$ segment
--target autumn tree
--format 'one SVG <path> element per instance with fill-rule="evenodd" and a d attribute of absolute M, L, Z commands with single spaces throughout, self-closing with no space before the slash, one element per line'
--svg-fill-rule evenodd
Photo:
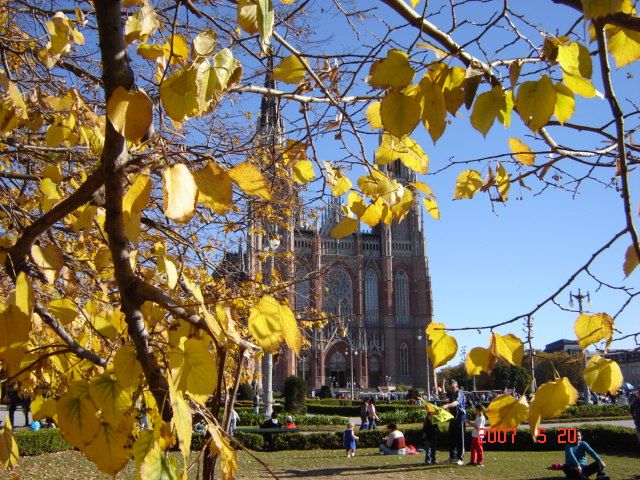
<path fill-rule="evenodd" d="M 4 2 L 0 8 L 0 101 L 1 263 L 0 360 L 5 381 L 21 381 L 22 394 L 33 396 L 35 417 L 55 417 L 66 439 L 107 473 L 115 474 L 133 457 L 142 478 L 176 477 L 176 465 L 166 453 L 176 442 L 187 460 L 193 410 L 208 420 L 203 476 L 212 479 L 218 458 L 223 478 L 232 478 L 237 466 L 235 447 L 225 433 L 238 384 L 253 378 L 253 359 L 264 351 L 274 354 L 283 342 L 297 354 L 304 342 L 286 290 L 294 280 L 272 268 L 274 253 L 261 247 L 274 230 L 289 232 L 306 203 L 317 207 L 326 194 L 343 198 L 343 218 L 331 233 L 336 237 L 348 236 L 363 223 L 370 226 L 401 221 L 417 201 L 437 220 L 439 212 L 435 195 L 422 177 L 406 185 L 391 175 L 389 164 L 398 161 L 417 174 L 426 175 L 430 162 L 426 151 L 454 124 L 466 123 L 487 137 L 496 123 L 514 131 L 501 152 L 437 165 L 437 170 L 459 168 L 454 197 L 466 200 L 485 192 L 493 203 L 507 202 L 513 184 L 542 191 L 550 185 L 576 192 L 588 181 L 618 187 L 623 224 L 581 268 L 530 311 L 492 325 L 468 325 L 469 329 L 491 329 L 490 345 L 470 350 L 465 362 L 469 375 L 490 372 L 498 362 L 520 365 L 525 345 L 515 334 L 500 335 L 492 329 L 528 320 L 616 242 L 624 242 L 628 253 L 619 261 L 627 276 L 634 274 L 640 254 L 630 180 L 639 150 L 631 136 L 638 126 L 637 101 L 618 98 L 616 69 L 635 63 L 640 56 L 640 23 L 633 1 L 557 0 L 543 2 L 548 8 L 561 9 L 568 20 L 555 34 L 506 2 L 339 1 L 318 3 L 288 0 L 189 1 L 101 0 L 89 4 Z M 530 406 L 522 404 L 515 421 L 529 417 L 532 427 L 576 400 L 577 394 L 565 377 L 543 384 Z M 597 279 L 604 288 L 618 288 L 628 296 L 618 312 L 579 315 L 575 330 L 582 348 L 599 341 L 613 342 L 615 318 L 638 297 L 631 287 Z M 429 353 L 435 369 L 456 357 L 457 343 L 440 322 L 429 327 Z M 616 389 L 622 375 L 614 362 L 595 356 L 584 374 L 595 391 Z M 247 233 L 261 240 L 253 244 L 249 276 L 235 275 L 225 267 Z M 283 131 L 252 114 L 259 101 L 282 106 Z M 9 425 L 2 431 L 2 463 L 12 467 L 18 458 Z M 575 118 L 585 103 L 600 95 L 609 110 L 599 115 Z M 138 406 L 144 404 L 152 411 L 152 430 L 139 432 L 135 420 Z M 276 258 L 280 267 L 292 261 L 290 248 Z M 323 149 L 330 141 L 338 153 L 328 161 Z M 508 398 L 495 403 L 499 423 Z M 328 42 L 324 29 L 344 36 Z"/>

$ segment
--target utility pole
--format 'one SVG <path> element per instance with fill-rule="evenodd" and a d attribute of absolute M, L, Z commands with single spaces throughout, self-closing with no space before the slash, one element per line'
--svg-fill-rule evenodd
<path fill-rule="evenodd" d="M 265 417 L 270 417 L 273 410 L 273 387 L 272 383 L 273 375 L 273 355 L 270 353 L 265 353 L 266 372 L 265 373 L 265 388 L 263 400 L 265 405 L 264 414 Z M 266 277 L 266 281 L 267 285 L 271 285 L 272 273 L 274 266 L 274 254 L 280 244 L 280 240 L 279 237 L 273 237 L 269 240 L 268 251 L 269 249 L 268 263 L 268 269 Z"/>
<path fill-rule="evenodd" d="M 574 299 L 578 301 L 579 313 L 582 314 L 583 310 L 583 300 L 587 299 L 587 306 L 591 306 L 590 294 L 588 291 L 585 295 L 581 294 L 581 290 L 578 288 L 578 294 L 574 295 L 570 290 L 570 301 L 569 303 L 570 307 L 574 307 Z M 592 404 L 591 397 L 591 393 L 589 388 L 585 381 L 584 389 L 584 393 L 583 393 L 585 397 L 584 402 L 586 404 Z M 583 371 L 587 366 L 587 354 L 586 349 L 583 352 Z"/>

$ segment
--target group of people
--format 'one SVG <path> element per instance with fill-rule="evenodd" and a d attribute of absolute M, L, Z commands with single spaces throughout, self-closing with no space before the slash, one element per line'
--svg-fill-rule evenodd
<path fill-rule="evenodd" d="M 379 421 L 379 417 L 377 416 L 375 404 L 376 403 L 375 398 L 371 397 L 370 398 L 363 400 L 360 407 L 361 430 L 375 430 L 377 427 L 377 422 Z"/>

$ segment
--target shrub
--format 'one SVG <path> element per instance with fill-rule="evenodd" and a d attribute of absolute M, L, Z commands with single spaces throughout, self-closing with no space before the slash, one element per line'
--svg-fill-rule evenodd
<path fill-rule="evenodd" d="M 419 389 L 415 388 L 411 388 L 409 389 L 408 389 L 406 398 L 409 399 L 416 399 L 420 394 L 420 393 Z"/>
<path fill-rule="evenodd" d="M 322 399 L 327 398 L 332 398 L 332 394 L 331 389 L 328 385 L 323 385 L 320 390 L 318 397 Z"/>
<path fill-rule="evenodd" d="M 21 456 L 33 456 L 47 453 L 51 453 L 65 450 L 74 449 L 74 447 L 65 441 L 62 436 L 61 431 L 57 428 L 53 429 L 41 429 L 37 431 L 14 431 L 13 435 L 19 447 L 19 452 Z"/>
<path fill-rule="evenodd" d="M 261 450 L 264 445 L 264 441 L 262 435 L 253 433 L 246 433 L 235 431 L 234 438 L 245 447 L 252 450 Z M 205 434 L 201 433 L 197 433 L 193 432 L 190 449 L 193 451 L 201 451 L 204 446 L 205 438 Z"/>
<path fill-rule="evenodd" d="M 300 413 L 305 405 L 307 388 L 307 384 L 305 380 L 299 377 L 293 375 L 286 378 L 284 382 L 283 395 L 284 393 L 284 407 L 285 411 L 293 413 Z"/>
<path fill-rule="evenodd" d="M 249 382 L 245 382 L 240 385 L 237 392 L 237 396 L 239 400 L 253 401 L 255 394 L 254 390 Z"/>

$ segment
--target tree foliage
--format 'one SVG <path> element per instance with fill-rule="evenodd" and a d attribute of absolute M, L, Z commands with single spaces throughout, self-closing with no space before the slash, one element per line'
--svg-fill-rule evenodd
<path fill-rule="evenodd" d="M 588 180 L 619 188 L 623 226 L 579 271 L 530 312 L 496 325 L 467 328 L 493 328 L 530 318 L 616 242 L 626 242 L 627 253 L 619 262 L 626 276 L 635 275 L 640 252 L 630 180 L 639 150 L 631 136 L 638 126 L 637 102 L 619 100 L 612 63 L 619 69 L 640 59 L 640 23 L 632 1 L 560 0 L 545 3 L 571 17 L 561 34 L 553 34 L 502 2 L 473 1 L 456 4 L 393 0 L 332 2 L 319 6 L 307 1 L 240 0 L 215 2 L 136 1 L 44 4 L 33 7 L 17 1 L 0 5 L 0 197 L 0 261 L 3 266 L 0 288 L 0 362 L 6 381 L 21 381 L 22 394 L 36 397 L 58 421 L 65 438 L 107 473 L 114 474 L 133 457 L 142 478 L 176 477 L 176 465 L 165 453 L 175 444 L 188 454 L 191 411 L 202 412 L 208 423 L 203 475 L 211 479 L 218 458 L 225 478 L 233 478 L 238 459 L 225 433 L 238 385 L 255 377 L 253 360 L 260 351 L 275 352 L 283 342 L 297 354 L 305 341 L 293 310 L 287 290 L 294 280 L 272 265 L 291 266 L 290 244 L 276 255 L 259 243 L 290 230 L 307 202 L 317 204 L 325 192 L 345 197 L 342 220 L 331 231 L 336 238 L 353 233 L 362 221 L 371 227 L 403 220 L 416 202 L 422 202 L 432 218 L 441 216 L 433 190 L 422 180 L 405 183 L 386 167 L 396 159 L 416 174 L 426 174 L 432 161 L 416 139 L 421 130 L 435 143 L 453 123 L 466 122 L 487 137 L 497 124 L 516 130 L 497 156 L 466 160 L 456 182 L 454 197 L 469 199 L 485 192 L 493 202 L 507 202 L 513 185 L 555 186 L 576 192 Z M 518 366 L 524 347 L 519 337 L 494 333 L 489 346 L 472 359 L 473 373 L 490 372 L 498 361 Z M 283 103 L 287 141 L 275 133 L 246 126 L 261 95 L 268 106 Z M 596 340 L 614 341 L 616 312 L 580 320 L 576 328 L 583 349 Z M 456 355 L 457 343 L 441 324 L 429 331 L 432 362 L 441 366 Z M 229 266 L 229 256 L 245 233 L 256 237 L 248 279 Z M 316 14 L 339 19 L 333 27 L 354 39 L 345 50 L 323 38 Z M 543 394 L 556 394 L 555 411 L 575 400 L 569 384 L 553 377 Z M 602 98 L 610 112 L 584 121 L 577 114 L 586 102 Z M 9 426 L 3 429 L 2 464 L 10 467 L 17 460 Z M 140 431 L 136 425 L 137 405 L 149 409 L 152 431 Z M 321 144 L 331 141 L 344 156 L 327 161 L 319 154 Z M 367 140 L 372 131 L 383 135 L 373 158 L 368 153 Z M 600 389 L 616 389 L 613 379 L 604 386 L 598 370 L 586 378 Z M 533 401 L 531 424 L 550 413 Z M 626 285 L 614 286 L 628 295 L 623 311 L 639 294 Z M 486 20 L 468 22 L 481 10 Z M 566 132 L 587 132 L 578 141 Z M 241 103 L 250 96 L 251 109 Z"/>
<path fill-rule="evenodd" d="M 284 407 L 285 411 L 293 413 L 300 413 L 305 406 L 308 387 L 306 381 L 300 377 L 293 375 L 286 378 L 283 385 Z"/>

